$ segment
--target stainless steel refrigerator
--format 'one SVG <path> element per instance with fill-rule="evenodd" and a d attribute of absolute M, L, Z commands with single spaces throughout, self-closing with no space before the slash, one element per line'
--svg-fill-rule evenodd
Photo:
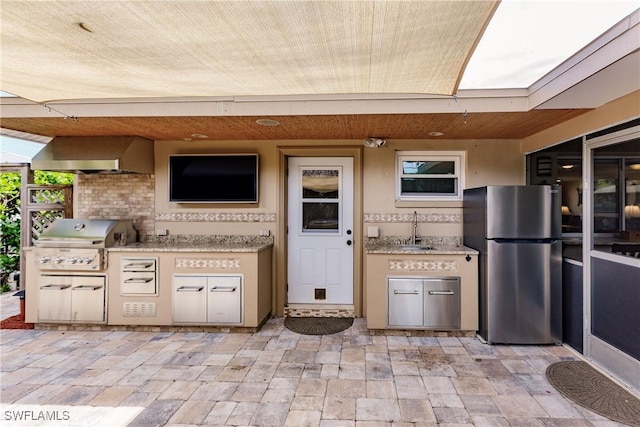
<path fill-rule="evenodd" d="M 464 190 L 463 220 L 464 245 L 479 251 L 479 258 L 480 336 L 489 343 L 528 344 L 549 344 L 562 342 L 562 295 L 561 190 L 559 186 L 541 185 L 537 186 L 489 186 Z"/>

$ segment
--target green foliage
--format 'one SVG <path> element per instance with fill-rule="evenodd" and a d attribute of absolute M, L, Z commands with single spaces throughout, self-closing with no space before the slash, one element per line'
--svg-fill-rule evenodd
<path fill-rule="evenodd" d="M 5 172 L 0 174 L 0 286 L 5 283 L 8 275 L 19 268 L 20 256 L 21 213 L 20 206 L 21 174 L 14 172 Z M 35 171 L 34 178 L 35 183 L 41 185 L 69 185 L 73 184 L 73 174 L 41 171 Z"/>
<path fill-rule="evenodd" d="M 73 174 L 69 173 L 52 172 L 44 171 L 35 171 L 34 178 L 35 184 L 42 185 L 73 185 Z"/>

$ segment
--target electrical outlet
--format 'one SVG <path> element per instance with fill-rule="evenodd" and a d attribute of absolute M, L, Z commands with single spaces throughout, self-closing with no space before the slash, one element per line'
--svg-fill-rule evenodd
<path fill-rule="evenodd" d="M 270 230 L 260 230 L 260 236 L 270 236 Z"/>
<path fill-rule="evenodd" d="M 155 230 L 156 236 L 166 236 L 167 234 L 167 229 L 157 229 Z"/>

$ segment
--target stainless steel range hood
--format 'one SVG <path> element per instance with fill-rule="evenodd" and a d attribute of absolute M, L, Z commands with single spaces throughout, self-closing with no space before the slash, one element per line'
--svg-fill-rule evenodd
<path fill-rule="evenodd" d="M 145 138 L 134 136 L 100 136 L 96 137 L 55 137 L 39 152 L 34 156 L 31 162 L 31 168 L 37 170 L 60 171 L 83 173 L 142 173 L 149 174 L 154 173 L 154 150 L 153 141 Z"/>

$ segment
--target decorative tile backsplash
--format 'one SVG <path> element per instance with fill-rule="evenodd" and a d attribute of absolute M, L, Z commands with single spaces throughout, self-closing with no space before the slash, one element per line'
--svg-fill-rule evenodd
<path fill-rule="evenodd" d="M 414 220 L 414 213 L 364 213 L 364 223 L 412 223 Z M 462 223 L 462 215 L 455 213 L 445 213 L 441 214 L 431 213 L 417 213 L 417 219 L 418 223 Z"/>
<path fill-rule="evenodd" d="M 389 270 L 402 271 L 428 271 L 451 272 L 458 270 L 456 261 L 450 260 L 435 260 L 431 261 L 415 260 L 407 259 L 409 260 L 389 260 Z"/>
<path fill-rule="evenodd" d="M 240 269 L 240 259 L 230 258 L 220 259 L 204 258 L 184 257 L 175 259 L 175 268 L 178 269 Z"/>
<path fill-rule="evenodd" d="M 235 212 L 164 212 L 155 214 L 155 221 L 166 222 L 247 222 L 272 223 L 276 222 L 276 213 Z"/>

